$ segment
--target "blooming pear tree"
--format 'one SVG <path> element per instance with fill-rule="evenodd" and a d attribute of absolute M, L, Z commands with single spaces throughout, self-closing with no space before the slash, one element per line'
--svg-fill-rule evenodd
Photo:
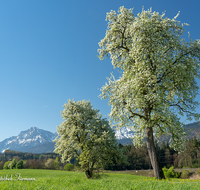
<path fill-rule="evenodd" d="M 127 126 L 136 132 L 133 141 L 135 145 L 139 146 L 144 138 L 146 141 L 148 152 L 154 172 L 155 177 L 158 179 L 164 178 L 163 172 L 160 166 L 155 147 L 154 138 L 159 137 L 164 134 L 166 135 L 171 134 L 171 146 L 177 149 L 184 145 L 184 138 L 183 123 L 180 122 L 178 115 L 185 116 L 189 119 L 193 118 L 198 119 L 200 115 L 195 112 L 196 107 L 200 104 L 195 99 L 199 88 L 195 79 L 199 77 L 200 47 L 200 40 L 191 41 L 190 34 L 188 42 L 183 39 L 184 29 L 184 25 L 177 21 L 178 14 L 172 19 L 166 18 L 164 12 L 161 16 L 158 12 L 152 12 L 152 10 L 144 10 L 135 17 L 131 9 L 120 7 L 118 13 L 114 11 L 107 13 L 106 20 L 108 20 L 108 26 L 105 37 L 100 41 L 98 50 L 100 59 L 110 56 L 114 68 L 118 68 L 122 71 L 122 75 L 117 79 L 112 75 L 101 89 L 102 93 L 100 96 L 104 99 L 108 98 L 111 106 L 111 111 L 110 116 L 113 123 L 118 127 Z"/>
<path fill-rule="evenodd" d="M 74 158 L 78 160 L 88 179 L 93 176 L 93 170 L 102 167 L 106 163 L 112 162 L 114 157 L 117 161 L 122 161 L 123 157 L 122 153 L 118 147 L 114 132 L 109 125 L 109 123 L 106 119 L 102 119 L 99 110 L 94 109 L 89 101 L 74 101 L 68 100 L 68 103 L 63 105 L 64 109 L 61 113 L 63 120 L 60 126 L 57 126 L 58 137 L 55 140 L 56 143 L 55 152 L 62 155 L 62 162 L 69 161 Z"/>

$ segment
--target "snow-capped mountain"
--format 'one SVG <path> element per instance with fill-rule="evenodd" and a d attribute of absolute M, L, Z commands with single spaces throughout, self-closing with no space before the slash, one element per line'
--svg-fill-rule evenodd
<path fill-rule="evenodd" d="M 55 139 L 57 135 L 56 133 L 52 133 L 48 131 L 40 129 L 36 127 L 31 127 L 31 128 L 25 131 L 21 131 L 19 135 L 18 136 L 14 136 L 6 139 L 1 142 L 0 143 L 0 152 L 2 152 L 6 149 L 9 149 L 17 151 L 21 151 L 25 152 L 28 151 L 29 148 L 43 144 L 50 142 Z"/>
<path fill-rule="evenodd" d="M 130 129 L 126 127 L 121 127 L 123 128 L 118 129 L 115 131 L 115 135 L 118 140 L 124 139 L 128 139 L 133 137 L 134 136 L 134 132 Z M 113 127 L 114 130 L 117 128 Z"/>
<path fill-rule="evenodd" d="M 20 132 L 18 136 L 14 136 L 6 139 L 1 142 L 0 143 L 0 152 L 2 152 L 7 149 L 24 152 L 40 153 L 51 152 L 55 149 L 54 148 L 55 143 L 52 143 L 52 140 L 56 139 L 57 133 L 52 133 L 48 131 L 40 129 L 36 127 L 31 127 L 30 129 L 23 131 Z M 115 130 L 117 128 L 113 127 L 113 131 L 114 129 L 115 131 L 115 135 L 119 143 L 124 144 L 131 144 L 132 142 L 131 137 L 133 137 L 134 133 L 129 128 L 123 127 L 120 129 Z"/>

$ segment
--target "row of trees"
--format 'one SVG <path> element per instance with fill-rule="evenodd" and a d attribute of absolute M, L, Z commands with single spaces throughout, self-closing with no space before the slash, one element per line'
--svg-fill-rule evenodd
<path fill-rule="evenodd" d="M 36 159 L 23 160 L 18 157 L 14 157 L 12 160 L 6 161 L 1 161 L 0 164 L 0 169 L 63 169 L 64 166 L 60 162 L 57 156 L 56 159 L 52 159 L 50 158 L 41 160 L 41 159 L 36 160 Z"/>
<path fill-rule="evenodd" d="M 11 160 L 14 158 L 12 157 L 18 157 L 23 160 L 28 160 L 32 159 L 39 160 L 37 159 L 42 160 L 50 158 L 54 159 L 59 155 L 55 153 L 38 154 L 31 153 L 27 153 L 11 150 L 5 150 L 4 153 L 0 153 L 0 161 Z"/>
<path fill-rule="evenodd" d="M 16 169 L 14 168 L 18 169 L 22 169 L 23 167 L 23 160 L 19 160 L 18 163 L 15 158 L 11 161 L 8 161 L 4 163 L 3 168 L 4 169 Z"/>
<path fill-rule="evenodd" d="M 200 140 L 198 140 L 195 138 L 191 139 L 186 140 L 185 145 L 186 148 L 185 149 L 182 153 L 178 154 L 177 159 L 179 161 L 174 163 L 175 167 L 200 167 Z"/>
<path fill-rule="evenodd" d="M 158 145 L 157 141 L 155 141 L 156 149 L 158 156 L 159 161 L 162 168 L 165 167 L 170 168 L 168 167 L 174 166 L 174 168 L 181 168 L 185 167 L 192 168 L 196 168 L 200 167 L 200 140 L 198 140 L 194 137 L 195 138 L 186 140 L 185 145 L 185 149 L 183 152 L 179 153 L 172 148 L 170 147 L 168 141 L 166 144 L 164 141 Z M 124 145 L 126 146 L 120 145 L 120 146 L 123 150 L 125 156 L 126 156 L 128 164 L 115 164 L 111 165 L 107 164 L 105 165 L 104 169 L 113 170 L 135 170 L 148 169 L 152 169 L 152 166 L 149 158 L 147 148 L 145 143 L 141 147 L 137 148 L 133 145 Z"/>

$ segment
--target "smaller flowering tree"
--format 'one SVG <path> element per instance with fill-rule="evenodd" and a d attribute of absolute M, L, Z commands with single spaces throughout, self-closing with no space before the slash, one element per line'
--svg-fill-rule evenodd
<path fill-rule="evenodd" d="M 45 164 L 46 168 L 50 169 L 54 169 L 54 160 L 50 158 L 45 162 Z"/>
<path fill-rule="evenodd" d="M 135 17 L 131 10 L 120 6 L 118 15 L 114 10 L 107 14 L 108 26 L 105 37 L 100 41 L 99 58 L 102 59 L 110 55 L 114 68 L 119 67 L 122 71 L 122 76 L 117 80 L 112 76 L 102 88 L 102 92 L 101 97 L 104 99 L 108 98 L 111 106 L 111 111 L 110 116 L 115 125 L 119 127 L 128 126 L 135 132 L 134 139 L 134 144 L 139 146 L 145 137 L 146 140 L 148 152 L 154 172 L 155 178 L 160 179 L 164 178 L 163 170 L 160 166 L 155 147 L 154 140 L 154 136 L 159 137 L 164 134 L 172 134 L 171 146 L 177 149 L 181 149 L 184 145 L 184 138 L 183 123 L 180 122 L 178 115 L 185 116 L 189 119 L 193 118 L 198 119 L 200 115 L 194 111 L 199 104 L 195 99 L 199 88 L 195 79 L 199 78 L 200 48 L 200 40 L 192 41 L 189 35 L 189 43 L 182 38 L 184 31 L 183 24 L 176 20 L 178 15 L 171 19 L 150 10 L 144 10 Z"/>
<path fill-rule="evenodd" d="M 93 176 L 93 170 L 102 167 L 106 163 L 112 162 L 113 158 L 120 162 L 123 158 L 122 153 L 118 147 L 114 132 L 109 125 L 107 120 L 101 118 L 101 114 L 99 114 L 99 110 L 94 109 L 89 101 L 80 101 L 76 102 L 74 101 L 68 100 L 68 103 L 63 105 L 64 109 L 61 113 L 64 120 L 59 127 L 57 126 L 58 137 L 54 140 L 56 143 L 55 148 L 55 152 L 62 155 L 62 162 L 69 161 L 75 158 L 78 160 L 88 179 Z"/>

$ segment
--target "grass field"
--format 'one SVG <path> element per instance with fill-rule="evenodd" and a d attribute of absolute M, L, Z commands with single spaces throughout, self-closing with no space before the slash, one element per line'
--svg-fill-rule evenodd
<path fill-rule="evenodd" d="M 88 180 L 83 172 L 71 172 L 55 170 L 40 170 L 28 169 L 20 170 L 14 169 L 12 170 L 0 170 L 0 189 L 3 190 L 24 190 L 49 190 L 47 189 L 56 190 L 60 189 L 65 190 L 65 189 L 76 190 L 96 190 L 100 189 L 111 190 L 129 190 L 134 189 L 141 190 L 139 189 L 158 190 L 162 190 L 166 189 L 167 190 L 172 189 L 176 190 L 178 189 L 183 190 L 196 189 L 194 190 L 200 189 L 200 180 L 177 179 L 167 180 L 158 181 L 153 178 L 135 175 L 118 173 L 108 173 L 100 174 L 100 179 L 92 179 Z M 16 180 L 20 172 L 20 178 L 35 178 L 35 180 L 29 181 L 22 181 Z M 3 181 L 7 175 L 7 179 L 11 178 L 12 174 L 12 180 L 8 181 Z M 17 174 L 17 176 L 14 175 Z"/>

